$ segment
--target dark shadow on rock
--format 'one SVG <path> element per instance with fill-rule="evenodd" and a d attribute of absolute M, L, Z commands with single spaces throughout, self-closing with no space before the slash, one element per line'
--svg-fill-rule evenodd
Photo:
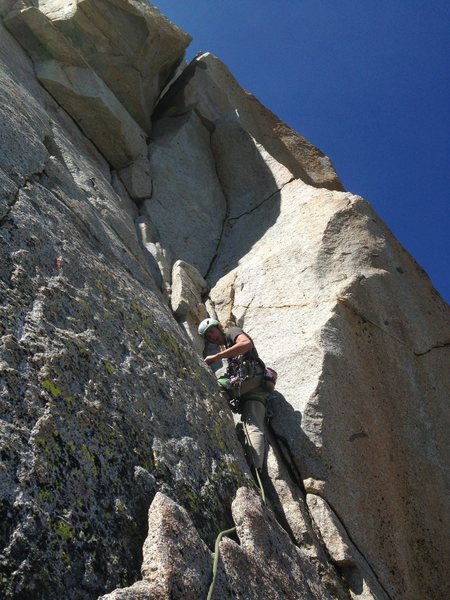
<path fill-rule="evenodd" d="M 221 238 L 207 274 L 208 283 L 212 287 L 220 278 L 234 269 L 254 245 L 277 220 L 280 213 L 280 190 L 272 172 L 263 158 L 253 138 L 243 127 L 237 114 L 233 112 L 216 122 L 214 131 L 211 136 L 213 153 L 215 160 L 218 177 L 227 202 L 227 213 L 223 225 Z M 286 176 L 286 183 L 291 179 Z"/>
<path fill-rule="evenodd" d="M 347 567 L 342 567 L 340 570 L 342 576 L 349 586 L 350 590 L 357 596 L 363 593 L 364 587 L 364 579 L 362 574 L 360 570 L 355 566 L 352 565 Z"/>
<path fill-rule="evenodd" d="M 269 426 L 285 456 L 289 458 L 297 477 L 301 482 L 310 477 L 319 478 L 322 470 L 320 460 L 320 451 L 308 437 L 302 428 L 302 415 L 300 411 L 294 409 L 291 405 L 280 392 L 275 391 L 272 396 L 269 409 L 272 413 Z M 313 464 L 313 472 L 311 467 Z"/>
<path fill-rule="evenodd" d="M 283 122 L 254 96 L 241 88 L 227 67 L 217 58 L 211 55 L 207 57 L 199 55 L 193 59 L 160 100 L 154 111 L 155 120 L 167 114 L 181 114 L 193 106 L 216 101 L 214 108 L 217 114 L 222 115 L 233 106 L 239 112 L 245 129 L 281 164 L 287 167 L 295 177 L 312 186 L 334 190 L 344 190 L 331 162 L 320 150 Z M 222 82 L 227 88 L 218 91 Z M 199 97 L 198 89 L 205 97 Z M 207 114 L 210 119 L 213 115 Z M 197 80 L 196 85 L 192 80 Z"/>
<path fill-rule="evenodd" d="M 280 210 L 279 188 L 292 179 L 292 175 L 286 170 L 281 180 L 276 181 L 255 140 L 245 128 L 235 110 L 206 125 L 197 108 L 189 107 L 184 115 L 173 117 L 168 111 L 159 119 L 155 119 L 152 139 L 149 148 L 156 161 L 158 156 L 167 152 L 171 144 L 175 144 L 173 152 L 179 159 L 173 163 L 173 169 L 177 169 L 179 182 L 155 178 L 153 197 L 147 201 L 147 214 L 157 226 L 161 235 L 160 241 L 163 246 L 172 250 L 173 254 L 198 268 L 211 287 L 224 275 L 233 270 L 254 245 L 277 220 Z M 183 160 L 188 149 L 183 154 L 174 142 L 185 145 L 188 138 L 194 145 L 189 160 Z M 204 146 L 195 146 L 196 141 Z"/>

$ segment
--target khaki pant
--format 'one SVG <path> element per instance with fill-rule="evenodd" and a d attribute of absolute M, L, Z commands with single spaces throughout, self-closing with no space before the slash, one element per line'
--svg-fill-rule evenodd
<path fill-rule="evenodd" d="M 257 469 L 262 469 L 264 461 L 265 451 L 265 423 L 266 407 L 263 402 L 256 400 L 245 400 L 245 396 L 240 398 L 242 402 L 241 415 L 241 419 L 243 423 L 246 439 L 253 464 Z M 267 392 L 261 394 L 262 397 L 267 396 Z M 260 391 L 259 389 L 254 391 Z"/>

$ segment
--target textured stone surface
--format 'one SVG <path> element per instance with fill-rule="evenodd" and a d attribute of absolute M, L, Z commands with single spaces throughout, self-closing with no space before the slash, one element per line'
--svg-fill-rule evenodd
<path fill-rule="evenodd" d="M 201 302 L 201 295 L 208 291 L 208 287 L 204 279 L 196 269 L 187 263 L 179 260 L 173 265 L 172 280 L 172 294 L 171 298 L 172 310 L 175 316 L 179 318 L 185 317 L 192 311 L 198 320 L 202 320 L 201 315 L 196 313 L 198 306 Z"/>
<path fill-rule="evenodd" d="M 333 598 L 348 598 L 348 593 L 338 574 L 329 561 L 325 549 L 320 543 L 315 532 L 314 524 L 311 520 L 305 500 L 298 483 L 298 475 L 289 455 L 289 451 L 281 439 L 274 436 L 273 431 L 268 426 L 267 435 L 269 446 L 269 450 L 267 458 L 267 476 L 263 475 L 263 485 L 270 505 L 273 509 L 278 521 L 297 545 L 299 553 L 302 557 L 302 569 L 308 581 L 309 588 L 320 596 L 324 587 Z M 280 402 L 281 398 L 277 397 L 276 402 Z"/>
<path fill-rule="evenodd" d="M 115 591 L 102 597 L 102 600 L 130 600 L 142 598 L 154 599 L 175 599 L 196 600 L 207 596 L 212 570 L 212 554 L 199 536 L 187 512 L 164 494 L 157 493 L 149 511 L 148 528 L 149 532 L 143 547 L 142 581 L 129 588 Z"/>
<path fill-rule="evenodd" d="M 208 291 L 208 286 L 196 268 L 183 261 L 176 261 L 173 267 L 172 276 L 171 303 L 172 310 L 176 319 L 183 327 L 199 354 L 203 353 L 204 341 L 198 334 L 198 325 L 203 319 L 207 318 L 208 314 L 202 299 L 202 295 Z"/>
<path fill-rule="evenodd" d="M 118 588 L 110 593 L 103 596 L 97 600 L 155 600 L 155 597 L 152 592 L 151 586 L 145 581 L 140 581 L 127 588 Z"/>
<path fill-rule="evenodd" d="M 325 486 L 325 482 L 321 480 L 317 480 L 313 478 L 308 478 L 302 481 L 304 486 L 306 494 L 312 494 L 323 497 Z"/>
<path fill-rule="evenodd" d="M 151 195 L 151 182 L 148 172 L 148 165 L 143 165 L 147 152 L 145 131 L 150 131 L 152 107 L 181 60 L 190 37 L 172 24 L 144 0 L 124 0 L 76 1 L 69 3 L 51 0 L 41 1 L 34 7 L 31 2 L 20 0 L 6 16 L 6 24 L 34 60 L 37 77 L 46 88 L 69 113 L 115 168 L 124 169 L 124 182 L 133 198 L 142 199 Z M 129 166 L 137 158 L 137 164 Z"/>
<path fill-rule="evenodd" d="M 148 132 L 151 127 L 151 116 L 153 107 L 160 93 L 171 78 L 178 64 L 183 58 L 185 49 L 192 38 L 173 24 L 145 0 L 77 0 L 68 6 L 67 2 L 51 0 L 40 0 L 39 7 L 65 35 L 83 55 L 87 61 L 138 123 Z"/>
<path fill-rule="evenodd" d="M 155 591 L 155 596 L 168 597 L 177 595 L 181 598 L 193 599 L 206 595 L 210 574 L 212 556 L 206 545 L 199 537 L 186 511 L 161 494 L 157 494 L 153 502 L 149 514 L 149 534 L 144 545 L 144 557 L 141 571 L 143 578 L 151 584 Z"/>
<path fill-rule="evenodd" d="M 390 595 L 403 598 L 426 597 L 447 586 L 427 564 L 447 560 L 448 547 L 439 524 L 449 522 L 444 464 L 448 461 L 448 446 L 445 440 L 449 416 L 445 391 L 448 387 L 449 310 L 431 286 L 430 281 L 363 200 L 349 194 L 317 190 L 295 180 L 263 207 L 236 221 L 210 275 L 211 295 L 220 319 L 236 319 L 251 334 L 264 359 L 279 372 L 279 389 L 288 402 L 279 404 L 273 423 L 276 433 L 286 441 L 302 476 L 324 481 L 323 496 L 335 508 L 355 544 L 367 560 Z M 422 495 L 425 480 L 430 494 Z"/>
<path fill-rule="evenodd" d="M 147 153 L 146 138 L 144 132 L 130 116 L 104 83 L 91 69 L 72 66 L 66 66 L 57 61 L 47 61 L 36 64 L 36 72 L 39 79 L 46 88 L 75 120 L 104 155 L 114 168 L 119 169 L 128 165 L 137 158 L 142 159 Z"/>
<path fill-rule="evenodd" d="M 60 32 L 59 41 L 72 48 L 72 55 L 81 55 L 144 130 L 149 131 L 151 127 L 151 114 L 154 103 L 177 67 L 191 38 L 174 25 L 144 0 L 75 0 L 69 3 L 59 0 L 40 0 L 32 11 L 46 17 L 49 23 L 47 27 L 38 27 L 34 32 L 43 46 L 49 48 L 52 58 L 61 59 L 53 52 L 60 52 L 55 45 L 49 45 L 49 35 L 55 40 L 56 32 Z M 70 58 L 67 64 L 74 64 Z"/>
<path fill-rule="evenodd" d="M 149 219 L 145 215 L 141 215 L 136 218 L 136 224 L 137 234 L 144 251 L 144 255 L 149 269 L 154 279 L 157 283 L 159 288 L 169 296 L 171 292 L 172 270 L 173 259 L 170 252 L 161 246 L 157 239 L 157 234 Z"/>
<path fill-rule="evenodd" d="M 42 12 L 33 6 L 18 10 L 23 3 L 19 3 L 4 21 L 33 59 L 37 76 L 40 81 L 64 109 L 68 111 L 85 133 L 96 145 L 113 166 L 117 168 L 125 167 L 136 158 L 145 157 L 147 151 L 145 133 L 133 119 L 99 76 L 94 72 L 81 55 Z"/>
<path fill-rule="evenodd" d="M 283 165 L 297 177 L 312 185 L 333 189 L 343 189 L 341 184 L 328 157 L 297 133 L 291 129 L 265 107 L 252 95 L 241 88 L 225 65 L 211 53 L 204 53 L 194 59 L 166 96 L 157 112 L 173 116 L 184 113 L 188 109 L 195 109 L 211 126 L 220 119 L 237 110 L 243 127 L 277 162 Z"/>
<path fill-rule="evenodd" d="M 227 201 L 227 217 L 229 222 L 236 220 L 241 214 L 249 212 L 256 208 L 288 182 L 294 179 L 292 173 L 272 157 L 268 153 L 243 127 L 238 112 L 234 111 L 216 121 L 212 137 L 212 146 L 216 162 L 219 179 Z"/>
<path fill-rule="evenodd" d="M 352 542 L 337 516 L 324 499 L 316 495 L 308 494 L 306 498 L 307 505 L 314 522 L 320 531 L 320 535 L 326 547 L 332 562 L 338 566 L 348 584 L 351 598 L 366 600 L 388 600 L 389 596 L 385 592 L 367 563 Z"/>
<path fill-rule="evenodd" d="M 246 466 L 230 414 L 217 394 L 215 380 L 183 338 L 149 271 L 134 229 L 135 209 L 112 188 L 106 162 L 35 81 L 32 67 L 25 57 L 9 60 L 21 51 L 2 28 L 0 59 L 8 65 L 1 69 L 1 127 L 0 172 L 8 187 L 1 193 L 0 246 L 1 263 L 0 284 L 2 319 L 0 330 L 1 491 L 1 561 L 0 596 L 88 599 L 137 579 L 148 507 L 158 488 L 167 491 L 190 512 L 203 537 L 211 542 L 217 527 L 224 526 L 234 491 L 245 478 Z"/>
<path fill-rule="evenodd" d="M 149 161 L 145 156 L 141 158 L 137 159 L 130 165 L 120 170 L 119 175 L 127 190 L 131 197 L 135 200 L 140 201 L 151 196 L 152 192 L 152 182 Z"/>
<path fill-rule="evenodd" d="M 321 536 L 334 563 L 340 566 L 348 566 L 354 564 L 355 560 L 352 556 L 352 551 L 350 547 L 348 536 L 341 524 L 324 499 L 312 494 L 308 494 L 306 499 L 309 510 L 316 524 L 319 528 Z"/>
<path fill-rule="evenodd" d="M 219 545 L 219 556 L 217 576 L 211 598 L 215 600 L 233 598 L 251 600 L 263 597 L 278 600 L 289 598 L 297 600 L 329 600 L 339 598 L 349 598 L 348 594 L 336 595 L 335 588 L 329 589 L 319 583 L 317 588 L 312 587 L 305 576 L 305 559 L 277 522 L 270 510 L 263 506 L 255 493 L 246 488 L 240 488 L 232 505 L 232 513 L 239 544 L 228 537 L 223 537 Z M 143 581 L 129 588 L 118 590 L 103 596 L 101 600 L 136 600 L 140 599 L 165 600 L 195 600 L 206 597 L 212 580 L 212 554 L 201 540 L 186 511 L 162 494 L 157 494 L 149 512 L 149 534 L 145 543 L 142 569 Z"/>
<path fill-rule="evenodd" d="M 152 135 L 152 141 L 149 147 L 151 169 L 153 180 L 153 198 L 144 202 L 144 209 L 159 234 L 159 242 L 172 251 L 173 255 L 193 265 L 204 277 L 216 252 L 221 237 L 223 221 L 226 214 L 226 201 L 217 174 L 217 169 L 213 152 L 211 148 L 211 133 L 193 110 L 182 116 L 165 119 L 156 123 Z"/>
<path fill-rule="evenodd" d="M 279 372 L 268 458 L 263 477 L 274 512 L 262 507 L 249 490 L 240 491 L 232 508 L 240 542 L 222 540 L 216 598 L 348 598 L 326 554 L 304 502 L 304 489 L 321 494 L 339 520 L 354 562 L 345 555 L 336 561 L 352 597 L 409 600 L 449 597 L 448 582 L 441 575 L 449 562 L 448 408 L 450 331 L 449 309 L 433 289 L 428 279 L 361 197 L 328 189 L 341 187 L 327 158 L 283 124 L 238 86 L 225 67 L 211 55 L 202 55 L 175 81 L 154 113 L 149 150 L 150 169 L 143 180 L 137 176 L 147 154 L 145 137 L 117 90 L 108 97 L 130 120 L 108 118 L 100 128 L 93 112 L 91 129 L 118 148 L 95 145 L 83 134 L 83 113 L 70 109 L 76 123 L 38 83 L 30 60 L 0 23 L 0 256 L 1 260 L 0 391 L 0 595 L 11 600 L 28 598 L 88 600 L 115 588 L 114 598 L 148 598 L 150 580 L 137 582 L 149 505 L 159 491 L 172 500 L 157 496 L 146 555 L 152 568 L 163 570 L 152 582 L 162 586 L 192 585 L 178 550 L 182 549 L 196 578 L 204 575 L 202 551 L 189 554 L 191 547 L 211 546 L 217 532 L 231 525 L 230 504 L 237 488 L 248 481 L 248 471 L 227 405 L 218 395 L 215 381 L 170 311 L 194 333 L 204 302 L 212 316 L 244 326 L 266 362 Z M 55 24 L 34 6 L 19 14 L 23 2 L 8 12 L 8 27 L 27 44 L 38 73 L 53 65 L 63 85 L 59 101 L 63 107 L 87 98 L 93 80 L 102 88 L 93 104 L 109 89 L 81 53 L 72 52 L 72 25 L 82 30 L 94 2 L 44 3 Z M 132 13 L 139 3 L 111 0 L 103 14 Z M 106 44 L 95 7 L 91 32 L 102 51 Z M 191 537 L 175 544 L 171 527 L 188 527 Z M 205 301 L 203 277 L 212 291 Z M 72 15 L 69 27 L 60 8 Z M 161 66 L 161 87 L 168 78 Z M 121 36 L 114 31 L 111 48 Z"/>
<path fill-rule="evenodd" d="M 305 575 L 305 559 L 275 519 L 272 512 L 263 506 L 254 493 L 245 488 L 240 488 L 232 506 L 232 511 L 239 543 L 227 538 L 223 539 L 220 544 L 221 562 L 216 591 L 213 596 L 215 600 L 235 597 L 256 600 L 262 596 L 282 600 L 286 598 L 323 600 L 346 596 L 335 596 L 336 589 L 327 590 L 325 586 L 317 590 L 310 586 Z"/>

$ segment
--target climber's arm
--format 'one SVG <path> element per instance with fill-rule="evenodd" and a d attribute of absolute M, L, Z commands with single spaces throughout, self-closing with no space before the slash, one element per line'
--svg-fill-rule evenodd
<path fill-rule="evenodd" d="M 204 361 L 208 364 L 218 361 L 224 358 L 231 358 L 243 354 L 247 352 L 253 348 L 253 344 L 249 338 L 245 334 L 241 334 L 236 337 L 234 345 L 214 355 L 210 355 L 205 357 Z"/>

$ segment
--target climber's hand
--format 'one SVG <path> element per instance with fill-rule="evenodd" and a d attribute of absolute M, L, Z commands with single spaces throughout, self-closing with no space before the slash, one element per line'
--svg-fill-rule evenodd
<path fill-rule="evenodd" d="M 217 361 L 218 360 L 217 355 L 209 355 L 204 358 L 204 362 L 207 364 L 210 364 Z"/>

